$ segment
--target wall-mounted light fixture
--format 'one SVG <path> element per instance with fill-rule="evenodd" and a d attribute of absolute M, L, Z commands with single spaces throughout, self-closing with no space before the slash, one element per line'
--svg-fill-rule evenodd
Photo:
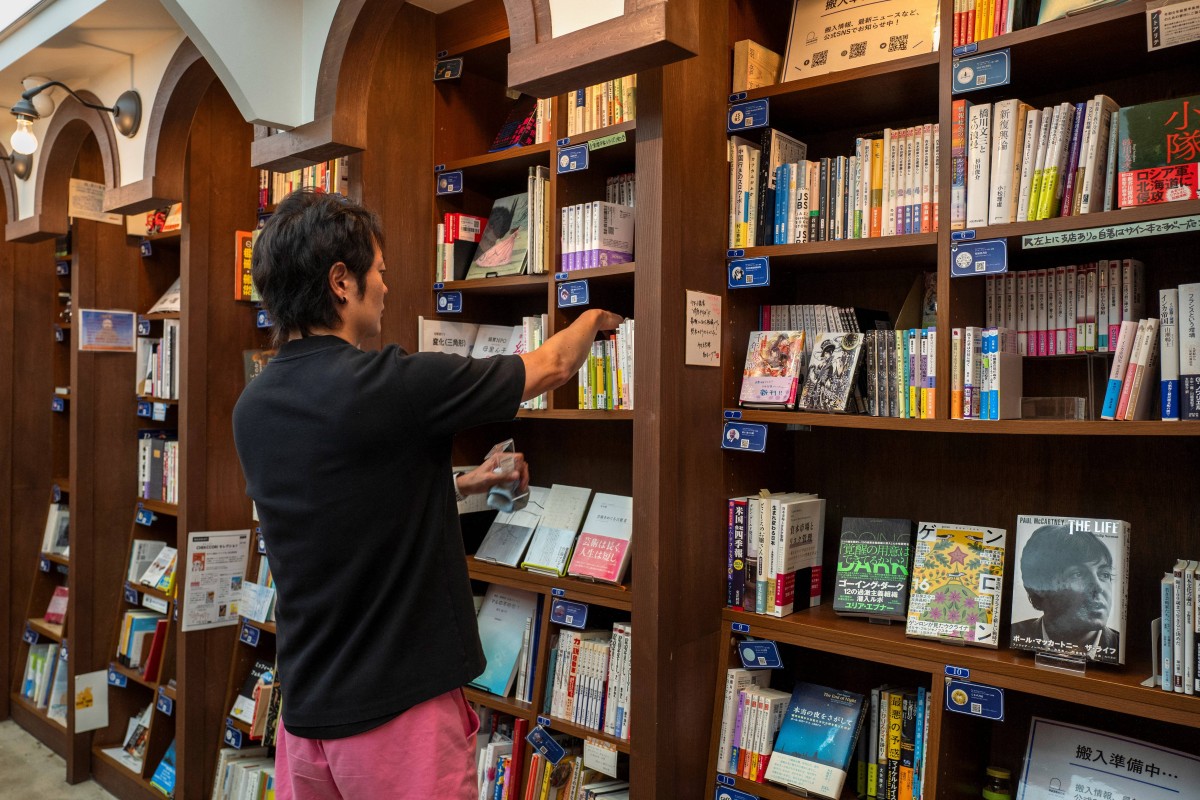
<path fill-rule="evenodd" d="M 114 117 L 114 127 L 125 136 L 132 137 L 136 134 L 140 125 L 141 111 L 141 102 L 139 94 L 134 90 L 128 90 L 119 96 L 114 106 L 110 107 L 91 103 L 82 98 L 66 85 L 58 81 L 50 81 L 24 91 L 20 100 L 10 109 L 17 122 L 17 128 L 10 140 L 13 152 L 27 155 L 32 154 L 37 148 L 37 140 L 32 130 L 32 121 L 41 117 L 32 100 L 41 92 L 51 87 L 60 87 L 77 99 L 86 107 L 111 113 Z"/>
<path fill-rule="evenodd" d="M 0 161 L 6 161 L 12 163 L 12 170 L 15 176 L 22 180 L 27 180 L 31 174 L 33 162 L 32 155 L 14 152 L 0 159 Z"/>

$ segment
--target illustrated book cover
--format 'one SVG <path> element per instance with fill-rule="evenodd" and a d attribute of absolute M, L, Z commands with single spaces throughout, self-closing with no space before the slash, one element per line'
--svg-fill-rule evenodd
<path fill-rule="evenodd" d="M 1005 529 L 922 522 L 918 526 L 914 554 L 906 633 L 912 637 L 956 641 L 993 648 L 998 645 L 1006 536 Z"/>

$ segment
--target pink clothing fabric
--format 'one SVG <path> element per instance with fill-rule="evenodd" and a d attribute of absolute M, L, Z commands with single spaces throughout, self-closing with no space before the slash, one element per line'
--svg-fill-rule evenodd
<path fill-rule="evenodd" d="M 388 797 L 395 800 L 438 798 L 442 800 L 475 800 L 478 792 L 475 782 L 475 739 L 480 720 L 467 703 L 460 688 L 414 706 L 382 726 L 348 738 L 327 740 L 307 739 L 288 734 L 281 725 L 278 732 L 275 785 L 277 800 L 374 800 Z"/>

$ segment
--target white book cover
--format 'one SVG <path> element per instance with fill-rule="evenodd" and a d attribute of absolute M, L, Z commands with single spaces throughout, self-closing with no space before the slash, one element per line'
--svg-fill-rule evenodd
<path fill-rule="evenodd" d="M 1089 268 L 1087 276 L 1086 293 L 1085 340 L 1087 350 L 1094 352 L 1097 348 L 1097 275 L 1098 271 L 1094 266 Z"/>
<path fill-rule="evenodd" d="M 1126 321 L 1121 323 L 1120 330 L 1114 352 L 1113 362 L 1109 375 L 1100 419 L 1109 420 L 1115 419 L 1122 387 L 1137 332 L 1138 323 L 1133 321 Z"/>
<path fill-rule="evenodd" d="M 622 581 L 631 556 L 630 548 L 632 529 L 632 497 L 597 493 L 593 500 L 570 562 L 568 572 L 571 576 L 587 578 L 618 585 Z"/>
<path fill-rule="evenodd" d="M 1168 288 L 1159 291 L 1161 380 L 1160 385 L 1160 410 L 1162 421 L 1179 421 L 1179 340 L 1177 308 L 1178 304 L 1178 288 Z"/>
<path fill-rule="evenodd" d="M 419 352 L 442 352 L 466 357 L 470 355 L 477 336 L 479 326 L 473 323 L 449 321 L 433 318 L 421 318 Z"/>
<path fill-rule="evenodd" d="M 140 578 L 162 550 L 167 546 L 165 542 L 153 540 L 134 539 L 131 546 L 131 554 L 127 572 L 127 580 L 134 583 L 138 582 Z"/>
<path fill-rule="evenodd" d="M 1125 417 L 1126 420 L 1144 420 L 1148 418 L 1151 398 L 1157 394 L 1152 386 L 1158 354 L 1158 339 L 1159 319 L 1150 317 L 1146 321 L 1143 341 L 1138 349 L 1138 358 L 1135 369 L 1134 380 Z"/>
<path fill-rule="evenodd" d="M 1039 210 L 1041 193 L 1044 182 L 1046 161 L 1049 150 L 1050 137 L 1057 119 L 1061 114 L 1061 109 L 1057 107 L 1044 107 L 1040 114 L 1040 126 L 1038 134 L 1027 216 L 1027 221 L 1035 221 L 1041 218 Z"/>
<path fill-rule="evenodd" d="M 1032 107 L 1027 115 L 1024 141 L 1020 156 L 1020 181 L 1017 198 L 1017 211 L 1015 221 L 1019 222 L 1028 221 L 1030 197 L 1042 119 L 1042 111 Z"/>
<path fill-rule="evenodd" d="M 1005 311 L 1003 318 L 999 320 L 999 325 L 1016 331 L 1018 327 L 1018 310 L 1017 305 L 1018 295 L 1017 274 L 1010 272 L 1003 274 L 1003 281 L 1005 296 Z"/>
<path fill-rule="evenodd" d="M 988 224 L 990 177 L 990 147 L 992 128 L 992 104 L 978 103 L 970 108 L 968 121 L 967 174 L 967 228 L 983 227 Z"/>
<path fill-rule="evenodd" d="M 520 562 L 539 522 L 549 490 L 543 487 L 530 486 L 528 502 L 525 508 L 508 512 L 498 512 L 475 554 L 476 560 L 516 567 Z"/>
<path fill-rule="evenodd" d="M 1079 213 L 1084 214 L 1102 211 L 1104 200 L 1104 187 L 1106 175 L 1110 126 L 1114 113 L 1118 111 L 1119 106 L 1112 98 L 1099 93 L 1095 98 L 1095 104 L 1100 112 L 1089 118 L 1089 125 L 1083 187 Z"/>
<path fill-rule="evenodd" d="M 514 326 L 482 324 L 477 327 L 476 336 L 470 354 L 472 358 L 484 359 L 499 355 L 511 355 L 517 353 L 517 348 L 521 340 L 522 326 Z"/>
<path fill-rule="evenodd" d="M 1055 268 L 1054 274 L 1055 278 L 1055 303 L 1054 307 L 1055 317 L 1054 327 L 1056 343 L 1055 353 L 1064 355 L 1067 351 L 1067 285 L 1066 281 L 1067 273 L 1065 266 L 1060 266 Z"/>
<path fill-rule="evenodd" d="M 1200 420 L 1200 283 L 1189 283 L 1178 286 L 1179 354 L 1179 415 L 1182 420 Z"/>
<path fill-rule="evenodd" d="M 1028 296 L 1029 274 L 1028 270 L 1016 273 L 1017 285 L 1017 323 L 1016 328 L 1018 332 L 1018 352 L 1022 355 L 1028 355 Z"/>
<path fill-rule="evenodd" d="M 46 522 L 41 550 L 43 553 L 56 554 L 64 554 L 69 552 L 69 520 L 70 514 L 68 505 L 64 503 L 50 503 Z"/>
<path fill-rule="evenodd" d="M 591 494 L 591 488 L 553 484 L 545 499 L 543 511 L 521 567 L 530 571 L 561 576 L 565 573 L 578 530 L 582 522 Z"/>
<path fill-rule="evenodd" d="M 1198 561 L 1190 560 L 1184 572 L 1184 626 L 1183 630 L 1184 664 L 1184 679 L 1183 686 L 1185 694 L 1192 695 L 1196 693 L 1196 677 L 1197 667 L 1195 625 L 1196 619 L 1196 584 Z"/>
<path fill-rule="evenodd" d="M 1016 99 L 998 101 L 994 106 L 991 142 L 990 185 L 987 224 L 991 225 L 1008 223 L 1015 219 L 1011 180 L 1016 156 L 1015 149 L 1017 145 L 1016 128 L 1018 121 L 1017 111 L 1021 101 Z"/>
<path fill-rule="evenodd" d="M 516 674 L 517 662 L 526 620 L 537 616 L 537 595 L 531 592 L 490 583 L 478 616 L 478 629 L 487 665 L 485 671 L 470 684 L 501 697 L 508 696 Z"/>
<path fill-rule="evenodd" d="M 1038 269 L 1036 273 L 1036 295 L 1037 301 L 1036 308 L 1037 312 L 1035 324 L 1035 329 L 1037 333 L 1037 349 L 1035 356 L 1045 356 L 1049 354 L 1048 331 L 1048 273 L 1046 269 Z"/>

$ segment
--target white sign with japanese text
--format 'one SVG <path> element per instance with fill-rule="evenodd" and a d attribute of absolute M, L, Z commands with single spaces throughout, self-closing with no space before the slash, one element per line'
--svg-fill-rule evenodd
<path fill-rule="evenodd" d="M 181 630 L 185 632 L 237 624 L 242 587 L 249 551 L 251 530 L 243 530 L 208 532 L 189 532 L 188 537 L 182 588 Z"/>

